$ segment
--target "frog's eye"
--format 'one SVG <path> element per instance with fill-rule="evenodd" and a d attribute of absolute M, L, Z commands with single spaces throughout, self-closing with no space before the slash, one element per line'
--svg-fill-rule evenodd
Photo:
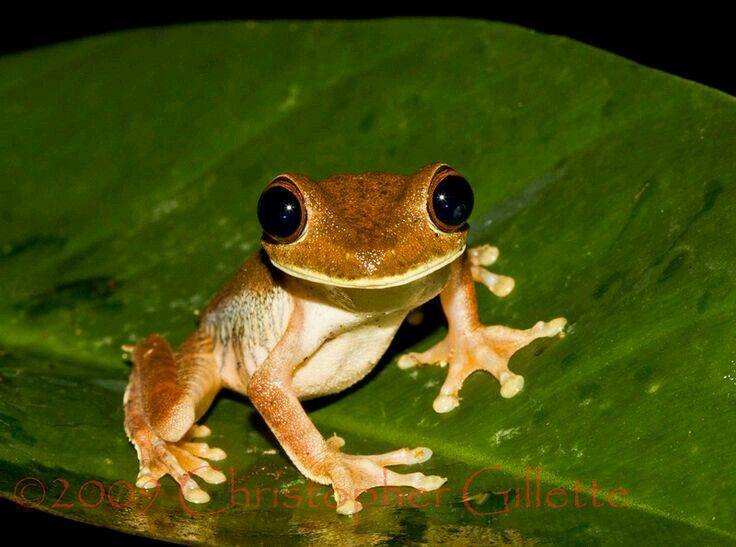
<path fill-rule="evenodd" d="M 287 179 L 281 178 L 271 183 L 260 196 L 257 207 L 258 218 L 266 236 L 280 243 L 289 243 L 295 241 L 303 232 L 306 222 L 306 210 L 301 193 L 293 183 Z"/>
<path fill-rule="evenodd" d="M 474 203 L 474 198 L 472 188 L 466 179 L 450 168 L 445 168 L 436 173 L 430 186 L 428 198 L 428 209 L 431 220 L 440 230 L 447 232 L 456 231 L 464 226 L 472 211 Z"/>

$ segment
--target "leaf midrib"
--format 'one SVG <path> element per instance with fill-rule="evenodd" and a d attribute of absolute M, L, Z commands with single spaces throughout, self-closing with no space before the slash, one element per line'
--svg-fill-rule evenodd
<path fill-rule="evenodd" d="M 428 442 L 426 432 L 418 433 L 411 430 L 402 430 L 394 434 L 390 428 L 371 428 L 366 421 L 354 419 L 347 413 L 317 413 L 313 418 L 323 431 L 331 429 L 348 432 L 384 445 L 422 445 Z M 732 540 L 736 540 L 736 533 L 708 525 L 686 516 L 672 514 L 646 503 L 630 493 L 625 497 L 614 497 L 617 501 L 627 503 L 625 507 L 651 516 L 685 524 L 697 530 L 711 533 Z M 468 445 L 461 446 L 445 443 L 439 443 L 440 449 L 438 453 L 444 458 L 469 466 L 486 466 L 488 455 L 478 448 Z M 99 358 L 95 359 L 91 357 L 84 358 L 77 354 L 60 354 L 50 349 L 42 350 L 27 347 L 22 348 L 15 347 L 12 351 L 49 359 L 62 359 L 68 363 L 81 364 L 89 367 L 109 369 L 107 365 L 101 365 Z M 494 464 L 501 466 L 500 472 L 511 478 L 517 477 L 524 466 L 507 458 L 494 455 Z M 551 487 L 573 484 L 574 479 L 545 469 L 540 483 Z M 655 344 L 663 337 L 675 334 L 689 326 L 682 326 L 671 331 L 661 333 L 650 344 Z M 718 314 L 713 314 L 709 319 L 717 319 L 728 314 L 723 312 Z M 625 359 L 628 355 L 621 355 L 617 360 Z M 7 348 L 1 339 L 0 348 Z M 590 499 L 591 495 L 583 491 L 584 496 Z"/>

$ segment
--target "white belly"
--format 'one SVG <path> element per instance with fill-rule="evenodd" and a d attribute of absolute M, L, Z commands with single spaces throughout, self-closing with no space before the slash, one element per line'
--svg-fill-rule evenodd
<path fill-rule="evenodd" d="M 438 294 L 447 282 L 450 270 L 446 267 L 414 282 L 386 289 L 350 289 L 318 286 L 319 290 L 305 291 L 308 296 L 302 299 L 301 337 L 304 347 L 318 349 L 293 373 L 292 386 L 297 397 L 304 399 L 340 392 L 364 378 L 382 357 L 407 313 Z M 275 286 L 271 292 L 245 292 L 229 300 L 208 319 L 216 342 L 215 350 L 225 386 L 246 395 L 249 380 L 265 362 L 288 326 L 293 307 L 292 298 L 287 290 L 280 286 Z M 319 345 L 327 337 L 327 342 Z"/>
<path fill-rule="evenodd" d="M 340 392 L 364 378 L 373 368 L 383 355 L 404 318 L 405 314 L 400 312 L 387 315 L 372 322 L 353 329 L 327 342 L 295 372 L 293 386 L 298 397 L 304 399 Z"/>

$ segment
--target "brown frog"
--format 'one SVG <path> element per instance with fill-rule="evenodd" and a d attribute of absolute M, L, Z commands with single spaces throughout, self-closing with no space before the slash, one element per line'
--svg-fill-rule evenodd
<path fill-rule="evenodd" d="M 350 455 L 341 451 L 344 441 L 336 436 L 325 440 L 301 406 L 300 400 L 340 392 L 366 376 L 379 360 L 408 313 L 439 294 L 449 327 L 446 338 L 425 352 L 402 355 L 398 363 L 402 369 L 424 364 L 438 364 L 448 369 L 447 377 L 433 405 L 436 412 L 449 412 L 459 404 L 459 392 L 465 378 L 481 369 L 498 379 L 502 397 L 513 397 L 523 388 L 524 379 L 507 368 L 511 355 L 537 338 L 562 335 L 566 320 L 559 318 L 521 330 L 500 326 L 485 326 L 479 321 L 474 282 L 480 282 L 499 297 L 512 290 L 514 281 L 484 269 L 498 258 L 497 248 L 486 245 L 466 250 L 469 216 L 473 206 L 472 188 L 464 177 L 448 165 L 435 162 L 408 176 L 377 172 L 333 176 L 318 182 L 300 174 L 280 174 L 265 188 L 258 203 L 258 216 L 264 230 L 261 251 L 250 258 L 204 311 L 199 328 L 175 351 L 157 334 L 131 347 L 134 365 L 125 397 L 125 429 L 138 453 L 140 468 L 137 485 L 151 488 L 161 476 L 170 475 L 181 485 L 184 497 L 193 503 L 210 500 L 191 475 L 210 483 L 224 482 L 225 476 L 204 461 L 225 458 L 225 452 L 191 439 L 208 435 L 207 427 L 196 425 L 220 389 L 227 388 L 248 396 L 297 468 L 309 479 L 334 486 L 338 512 L 349 515 L 361 509 L 357 496 L 375 485 L 408 486 L 428 491 L 439 488 L 446 479 L 420 473 L 398 474 L 386 466 L 423 463 L 433 454 L 428 448 L 401 449 L 380 455 Z"/>

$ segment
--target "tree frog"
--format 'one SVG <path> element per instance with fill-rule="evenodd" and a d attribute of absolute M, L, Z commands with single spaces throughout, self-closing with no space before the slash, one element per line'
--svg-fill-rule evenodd
<path fill-rule="evenodd" d="M 513 289 L 513 279 L 486 271 L 499 255 L 497 249 L 488 245 L 467 249 L 468 219 L 475 202 L 471 186 L 459 172 L 444 163 L 433 163 L 408 176 L 378 172 L 338 175 L 319 181 L 294 173 L 279 174 L 261 193 L 257 210 L 263 233 L 260 252 L 249 258 L 203 312 L 198 329 L 175 351 L 157 333 L 127 349 L 132 352 L 133 368 L 124 398 L 126 432 L 137 451 L 140 464 L 137 486 L 150 488 L 165 474 L 177 480 L 187 501 L 202 504 L 210 499 L 191 475 L 215 485 L 226 477 L 204 460 L 224 459 L 224 451 L 193 440 L 207 435 L 210 429 L 197 423 L 222 387 L 247 395 L 296 467 L 310 480 L 333 487 L 338 513 L 351 514 L 361 509 L 358 494 L 376 486 L 407 486 L 426 491 L 438 489 L 447 479 L 420 473 L 399 474 L 386 467 L 425 462 L 433 454 L 427 447 L 405 448 L 377 455 L 352 455 L 342 451 L 344 442 L 340 437 L 323 438 L 302 407 L 299 400 L 340 392 L 364 378 L 379 361 L 406 315 L 438 294 L 448 323 L 447 337 L 426 351 L 401 356 L 397 365 L 404 369 L 424 364 L 445 366 L 449 373 L 432 406 L 437 413 L 447 413 L 459 405 L 462 382 L 475 371 L 487 371 L 499 381 L 501 397 L 511 398 L 523 388 L 524 379 L 508 369 L 510 355 L 538 338 L 564 334 L 565 318 L 541 321 L 526 330 L 484 325 L 479 320 L 474 282 L 479 282 L 500 298 Z"/>

